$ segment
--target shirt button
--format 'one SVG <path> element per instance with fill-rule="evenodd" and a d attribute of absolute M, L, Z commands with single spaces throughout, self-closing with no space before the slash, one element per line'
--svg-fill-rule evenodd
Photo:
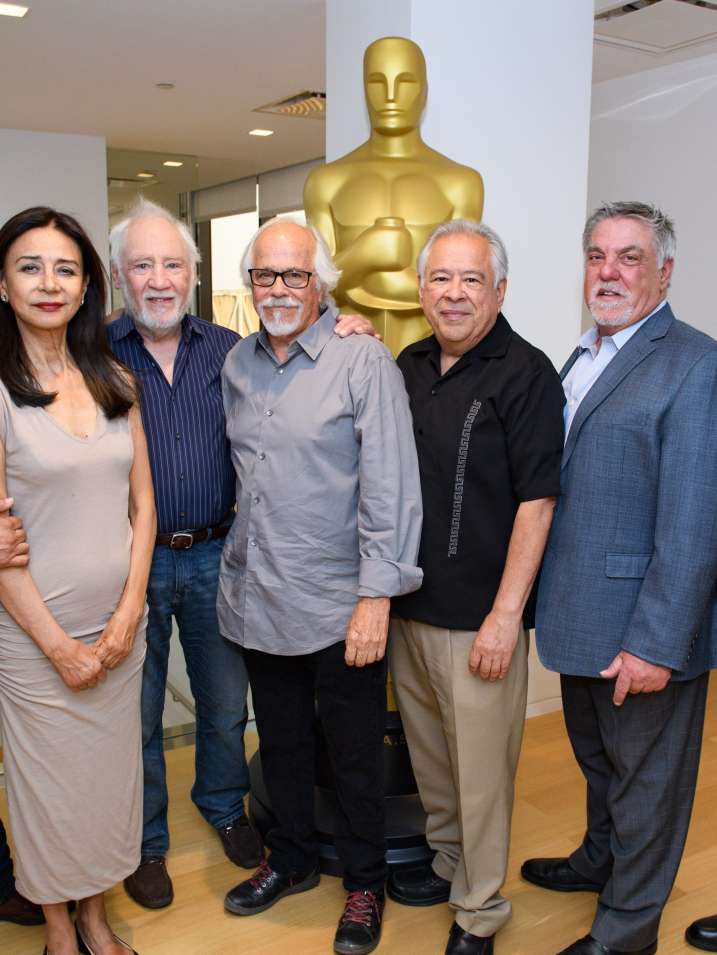
<path fill-rule="evenodd" d="M 268 410 L 266 410 L 265 415 L 269 417 L 273 415 L 273 411 L 270 409 Z"/>
<path fill-rule="evenodd" d="M 258 459 L 262 461 L 265 460 L 266 456 L 264 452 L 260 452 L 258 455 Z"/>
<path fill-rule="evenodd" d="M 284 373 L 284 369 L 282 368 L 280 368 L 276 371 L 278 371 L 278 374 L 282 375 Z"/>
<path fill-rule="evenodd" d="M 437 390 L 434 388 L 435 389 L 431 389 L 431 395 L 434 396 L 437 394 Z"/>
<path fill-rule="evenodd" d="M 181 435 L 178 431 L 175 435 L 176 439 L 179 440 L 181 439 Z"/>
<path fill-rule="evenodd" d="M 253 503 L 256 504 L 260 503 L 260 498 L 257 496 L 256 495 L 253 499 Z"/>
<path fill-rule="evenodd" d="M 257 540 L 252 538 L 253 539 L 250 539 L 249 543 L 251 547 L 256 547 L 257 545 Z"/>

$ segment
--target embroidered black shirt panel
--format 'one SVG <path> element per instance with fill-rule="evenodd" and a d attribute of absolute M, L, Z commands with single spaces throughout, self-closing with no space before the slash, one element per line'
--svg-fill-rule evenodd
<path fill-rule="evenodd" d="M 433 336 L 407 347 L 398 358 L 409 396 L 419 460 L 424 513 L 419 562 L 425 573 L 421 590 L 393 600 L 392 612 L 398 616 L 450 629 L 477 630 L 492 606 L 501 579 L 516 512 L 521 502 L 559 495 L 563 431 L 563 389 L 557 373 L 546 355 L 515 333 L 501 313 L 488 335 L 441 376 L 439 344 Z M 528 612 L 525 623 L 532 626 L 532 612 Z"/>

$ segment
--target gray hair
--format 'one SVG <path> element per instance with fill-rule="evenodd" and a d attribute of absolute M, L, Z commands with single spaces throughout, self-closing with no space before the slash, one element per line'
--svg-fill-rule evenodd
<path fill-rule="evenodd" d="M 140 196 L 128 212 L 127 216 L 112 228 L 109 235 L 111 265 L 121 272 L 121 260 L 129 226 L 134 222 L 148 218 L 161 218 L 175 226 L 186 246 L 187 256 L 193 271 L 196 273 L 196 267 L 201 258 L 198 248 L 186 224 L 173 215 L 169 210 Z"/>
<path fill-rule="evenodd" d="M 330 294 L 336 287 L 342 271 L 336 268 L 327 244 L 320 232 L 313 226 L 301 224 L 285 218 L 275 217 L 265 223 L 255 232 L 245 250 L 240 262 L 240 271 L 243 282 L 249 288 L 251 284 L 249 271 L 253 266 L 254 247 L 259 236 L 269 228 L 278 224 L 285 224 L 287 221 L 309 233 L 315 239 L 315 248 L 313 270 L 317 277 L 320 288 L 322 303 L 334 302 Z"/>
<path fill-rule="evenodd" d="M 503 280 L 507 278 L 508 272 L 508 257 L 506 248 L 502 240 L 495 231 L 477 220 L 465 219 L 455 219 L 443 223 L 436 227 L 426 241 L 418 257 L 417 264 L 417 270 L 419 278 L 419 284 L 423 287 L 427 260 L 431 249 L 435 241 L 444 236 L 453 235 L 474 235 L 484 238 L 490 245 L 495 288 Z"/>
<path fill-rule="evenodd" d="M 630 218 L 643 223 L 651 229 L 655 251 L 658 259 L 658 267 L 662 267 L 667 260 L 674 260 L 676 251 L 676 239 L 673 221 L 656 205 L 635 201 L 618 201 L 614 202 L 605 202 L 596 209 L 587 220 L 583 234 L 583 250 L 586 254 L 591 244 L 592 234 L 599 223 L 607 219 L 622 218 Z"/>

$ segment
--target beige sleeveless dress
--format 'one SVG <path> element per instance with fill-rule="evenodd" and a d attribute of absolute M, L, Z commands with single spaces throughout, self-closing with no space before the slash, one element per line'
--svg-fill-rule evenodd
<path fill-rule="evenodd" d="M 146 620 L 139 629 L 131 654 L 96 687 L 72 693 L 34 642 L 0 605 L 0 719 L 3 733 L 10 825 L 16 848 L 16 879 L 18 891 L 38 904 L 86 898 L 109 888 L 135 870 L 140 860 L 142 806 L 140 695 Z M 89 645 L 97 640 L 119 601 L 128 571 L 132 534 L 128 516 L 129 473 L 134 455 L 128 417 L 108 421 L 99 409 L 95 431 L 86 441 L 73 436 L 41 408 L 17 407 L 0 381 L 0 439 L 5 447 L 8 494 L 14 498 L 13 512 L 22 518 L 30 547 L 30 572 L 49 610 L 69 635 Z"/>

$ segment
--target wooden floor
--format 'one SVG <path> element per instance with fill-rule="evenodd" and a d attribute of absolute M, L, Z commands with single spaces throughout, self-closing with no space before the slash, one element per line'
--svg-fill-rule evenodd
<path fill-rule="evenodd" d="M 119 886 L 107 896 L 113 928 L 143 955 L 329 955 L 343 896 L 340 880 L 324 876 L 317 890 L 286 899 L 271 910 L 251 918 L 236 918 L 222 911 L 224 892 L 247 875 L 225 859 L 218 839 L 192 806 L 188 795 L 193 774 L 193 746 L 167 752 L 171 797 L 170 825 L 173 841 L 169 864 L 176 892 L 172 907 L 153 913 L 136 906 Z M 521 861 L 530 856 L 566 854 L 581 840 L 584 822 L 584 788 L 569 747 L 560 714 L 549 714 L 528 721 L 518 777 L 511 857 L 505 892 L 515 905 L 513 919 L 496 940 L 496 955 L 552 955 L 589 930 L 596 897 L 591 894 L 555 894 L 521 882 L 518 874 Z M 711 694 L 695 812 L 683 862 L 662 922 L 659 950 L 661 954 L 696 952 L 683 942 L 683 931 L 691 919 L 717 911 L 717 683 Z M 381 949 L 385 955 L 443 955 L 451 916 L 446 906 L 421 909 L 402 907 L 388 900 Z M 44 943 L 42 929 L 21 928 L 2 923 L 0 927 L 1 955 L 40 955 Z M 7 820 L 4 794 L 0 791 L 0 814 Z"/>

